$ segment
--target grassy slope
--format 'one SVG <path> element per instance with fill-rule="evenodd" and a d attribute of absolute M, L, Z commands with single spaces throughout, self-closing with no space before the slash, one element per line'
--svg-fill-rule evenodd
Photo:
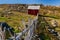
<path fill-rule="evenodd" d="M 40 9 L 41 12 L 40 12 L 42 15 L 46 16 L 46 19 L 48 22 L 51 23 L 51 20 L 56 20 L 58 22 L 58 27 L 56 28 L 56 31 L 60 32 L 60 8 L 57 7 L 55 8 L 53 6 L 49 8 L 49 7 L 44 7 Z M 48 11 L 51 11 L 51 13 L 49 13 Z M 54 11 L 58 11 L 56 13 Z M 52 7 L 53 7 L 53 8 Z M 43 13 L 43 14 L 42 14 Z"/>
<path fill-rule="evenodd" d="M 25 20 L 26 23 L 30 17 L 31 18 L 34 19 L 35 16 L 26 14 L 27 13 L 23 13 L 15 11 L 10 11 L 14 14 L 12 15 L 7 16 L 9 17 L 0 17 L 0 22 L 6 22 L 12 27 L 16 30 L 14 31 L 18 31 L 18 27 L 21 27 L 22 30 L 24 28 L 22 22 L 20 21 Z M 4 10 L 2 9 L 1 7 L 0 12 Z M 9 20 L 9 18 L 10 18 L 10 19 Z"/>

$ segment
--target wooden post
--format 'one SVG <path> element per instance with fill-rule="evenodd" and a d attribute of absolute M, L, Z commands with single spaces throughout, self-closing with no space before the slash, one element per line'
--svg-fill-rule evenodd
<path fill-rule="evenodd" d="M 0 25 L 0 40 L 5 40 L 5 28 L 4 26 L 4 30 L 2 30 L 2 25 Z"/>
<path fill-rule="evenodd" d="M 16 35 L 14 33 L 14 39 L 12 40 L 16 40 Z"/>
<path fill-rule="evenodd" d="M 4 30 L 2 32 L 2 40 L 6 40 L 5 37 L 5 33 L 6 29 L 5 31 L 6 27 L 4 27 Z"/>
<path fill-rule="evenodd" d="M 0 40 L 2 40 L 2 27 L 0 25 Z"/>
<path fill-rule="evenodd" d="M 28 20 L 29 24 L 28 25 L 29 29 L 27 35 L 24 40 L 31 40 L 33 35 L 34 27 L 33 21 L 30 19 Z"/>

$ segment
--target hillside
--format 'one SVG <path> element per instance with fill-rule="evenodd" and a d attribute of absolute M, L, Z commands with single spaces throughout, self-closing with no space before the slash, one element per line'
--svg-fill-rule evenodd
<path fill-rule="evenodd" d="M 47 6 L 41 5 L 41 8 L 39 12 L 40 12 L 40 14 L 45 16 L 47 22 L 48 22 L 51 26 L 53 22 L 54 24 L 53 20 L 55 20 L 57 23 L 57 27 L 55 28 L 55 32 L 56 30 L 59 34 L 60 32 L 60 7 L 52 6 Z"/>
<path fill-rule="evenodd" d="M 24 8 L 23 9 L 24 5 L 10 5 L 4 4 L 6 5 L 0 5 L 0 22 L 6 22 L 12 27 L 15 29 L 15 32 L 18 32 L 23 30 L 24 28 L 22 22 L 22 20 L 25 20 L 25 22 L 28 22 L 29 17 L 30 18 L 34 19 L 35 16 L 33 15 L 28 15 L 26 11 L 26 9 L 28 8 Z M 21 8 L 22 6 L 22 10 L 20 8 L 18 11 L 18 7 Z M 18 29 L 18 27 L 21 27 L 21 30 Z M 23 10 L 25 10 L 25 11 L 21 11 Z"/>
<path fill-rule="evenodd" d="M 30 16 L 32 18 L 31 16 L 33 15 L 29 15 L 27 14 L 27 7 L 29 6 L 25 4 L 2 4 L 0 5 L 0 21 L 4 21 L 4 22 L 6 21 L 6 22 L 10 22 L 9 24 L 10 26 L 15 26 L 21 24 L 21 23 L 17 23 L 20 22 L 20 20 L 25 19 L 26 22 Z M 44 16 L 49 16 L 47 17 L 47 21 L 51 22 L 51 20 L 56 20 L 58 22 L 58 26 L 60 26 L 60 23 L 59 22 L 60 22 L 60 7 L 56 7 L 56 6 L 45 6 L 43 4 L 37 4 L 40 5 L 40 11 L 39 11 L 39 14 L 44 15 Z M 32 4 L 32 5 L 36 5 L 36 4 Z M 14 22 L 16 25 L 14 25 Z M 27 15 L 25 15 L 26 13 Z M 19 18 L 20 17 L 20 18 Z M 26 18 L 26 19 L 25 18 Z M 18 20 L 18 21 L 17 21 Z M 11 21 L 11 22 L 10 21 Z M 13 22 L 12 22 L 13 21 Z M 21 25 L 20 26 L 21 26 Z"/>
<path fill-rule="evenodd" d="M 30 15 L 27 12 L 28 5 L 25 4 L 2 4 L 0 5 L 0 22 L 5 22 L 8 23 L 8 25 L 9 25 L 12 27 L 16 30 L 14 32 L 21 32 L 22 30 L 24 30 L 24 26 L 23 27 L 22 20 L 24 20 L 27 24 L 29 18 L 31 18 L 33 20 L 36 16 L 33 15 Z M 51 34 L 49 35 L 49 33 L 47 31 L 49 31 L 44 28 L 44 30 L 43 29 L 41 30 L 42 27 L 47 26 L 47 23 L 51 26 L 51 28 L 53 28 L 53 25 L 52 25 L 52 20 L 55 20 L 57 22 L 57 27 L 55 28 L 55 31 L 59 32 L 60 33 L 60 7 L 56 7 L 56 6 L 48 6 L 48 5 L 46 6 L 43 5 L 43 4 L 37 4 L 40 5 L 39 14 L 42 15 L 45 18 L 45 21 L 44 20 L 43 18 L 40 18 L 41 16 L 39 18 L 39 20 L 38 20 L 40 22 L 42 21 L 43 22 L 38 24 L 39 27 L 36 29 L 40 31 L 37 31 L 37 33 L 40 33 L 42 31 L 43 32 L 44 31 L 44 32 L 47 32 L 46 34 L 49 35 L 49 37 L 54 37 L 54 36 L 52 36 Z M 32 5 L 36 5 L 36 4 L 32 4 Z M 42 24 L 44 22 L 44 24 Z M 45 21 L 47 21 L 45 22 Z M 46 23 L 46 22 L 48 22 Z M 43 19 L 43 20 L 42 19 Z M 53 22 L 54 23 L 54 22 Z M 46 28 L 47 28 L 47 27 Z M 19 28 L 20 28 L 20 29 Z M 48 37 L 48 36 L 47 36 Z M 52 39 L 53 39 L 53 38 Z"/>

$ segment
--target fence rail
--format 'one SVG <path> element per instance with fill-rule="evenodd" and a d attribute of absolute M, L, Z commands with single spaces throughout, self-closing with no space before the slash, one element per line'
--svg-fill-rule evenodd
<path fill-rule="evenodd" d="M 17 40 L 22 40 L 23 35 L 24 36 L 24 40 L 31 40 L 33 38 L 35 29 L 36 29 L 36 27 L 38 20 L 37 22 L 38 16 L 33 20 L 29 19 L 28 21 L 28 25 L 27 23 L 26 25 L 25 22 L 23 20 L 23 25 L 26 27 L 26 26 L 27 25 L 27 28 L 25 28 L 22 32 L 18 33 L 18 35 L 16 36 L 11 37 L 10 39 Z"/>

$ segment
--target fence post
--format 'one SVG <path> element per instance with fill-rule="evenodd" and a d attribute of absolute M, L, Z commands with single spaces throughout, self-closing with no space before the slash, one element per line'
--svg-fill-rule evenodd
<path fill-rule="evenodd" d="M 5 40 L 5 26 L 4 28 L 2 26 L 2 23 L 0 26 L 0 40 Z M 2 27 L 4 29 L 2 30 Z"/>
<path fill-rule="evenodd" d="M 3 32 L 2 35 L 2 40 L 7 40 L 5 38 L 6 34 L 5 36 L 6 28 L 5 26 L 4 29 L 2 32 Z"/>
<path fill-rule="evenodd" d="M 30 19 L 29 18 L 28 23 L 29 21 L 28 26 L 29 29 L 27 35 L 24 40 L 31 40 L 33 33 L 33 21 Z"/>
<path fill-rule="evenodd" d="M 0 24 L 0 40 L 2 40 L 2 26 Z"/>

